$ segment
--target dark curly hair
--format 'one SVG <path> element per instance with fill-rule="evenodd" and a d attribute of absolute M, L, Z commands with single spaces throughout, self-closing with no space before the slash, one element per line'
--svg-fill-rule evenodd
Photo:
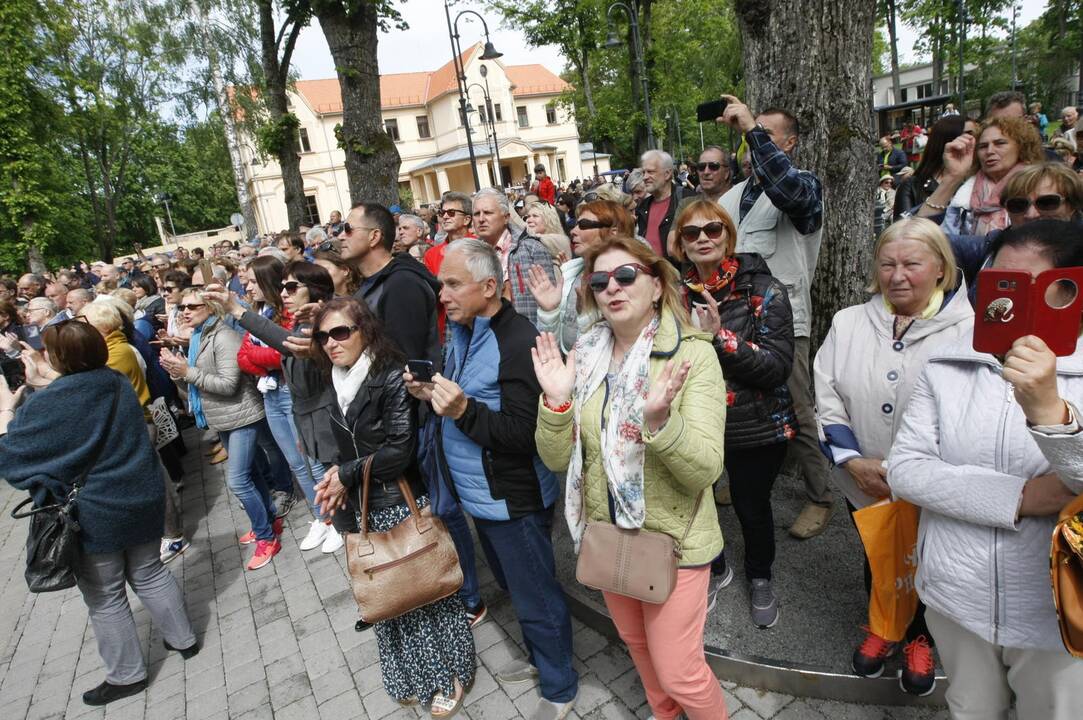
<path fill-rule="evenodd" d="M 405 365 L 405 358 L 390 339 L 379 320 L 365 304 L 351 297 L 334 299 L 324 304 L 315 317 L 313 326 L 314 330 L 319 330 L 325 318 L 332 313 L 340 313 L 348 318 L 351 323 L 358 327 L 365 351 L 371 353 L 372 361 L 371 372 L 378 372 L 390 367 Z M 314 342 L 315 354 L 314 359 L 327 376 L 330 377 L 331 363 L 322 345 Z"/>

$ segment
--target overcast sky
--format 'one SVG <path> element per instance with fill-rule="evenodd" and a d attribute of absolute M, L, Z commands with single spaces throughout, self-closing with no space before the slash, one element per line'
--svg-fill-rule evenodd
<path fill-rule="evenodd" d="M 440 0 L 399 0 L 400 11 L 411 28 L 406 31 L 394 31 L 380 36 L 378 54 L 381 73 L 390 73 L 434 70 L 449 61 L 452 55 L 443 4 Z M 541 63 L 557 74 L 564 70 L 565 60 L 555 46 L 533 49 L 528 47 L 521 31 L 502 28 L 496 14 L 487 14 L 493 43 L 504 56 L 501 60 L 507 64 Z M 335 77 L 334 65 L 317 21 L 302 31 L 294 58 L 294 66 L 302 80 Z M 464 16 L 458 25 L 464 49 L 475 41 L 483 38 L 482 27 L 473 16 Z M 1046 8 L 1046 0 L 1020 0 L 1018 23 L 1021 27 L 1039 16 Z M 901 25 L 899 31 L 900 62 L 909 63 L 919 59 L 912 49 L 917 34 Z M 479 9 L 480 5 L 465 2 L 456 4 L 451 14 L 466 8 Z"/>

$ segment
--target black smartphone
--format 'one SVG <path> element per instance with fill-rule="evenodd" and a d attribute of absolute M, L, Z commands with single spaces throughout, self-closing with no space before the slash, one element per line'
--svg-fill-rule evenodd
<path fill-rule="evenodd" d="M 36 326 L 28 325 L 23 325 L 16 328 L 16 334 L 20 341 L 24 342 L 33 349 L 40 352 L 44 350 L 44 346 L 40 332 Z"/>
<path fill-rule="evenodd" d="M 407 360 L 407 367 L 414 380 L 418 382 L 422 382 L 426 383 L 433 382 L 433 377 L 435 373 L 435 367 L 433 362 L 428 360 Z"/>
<path fill-rule="evenodd" d="M 4 378 L 7 383 L 9 390 L 13 392 L 25 383 L 25 370 L 21 361 L 4 357 L 0 362 Z"/>
<path fill-rule="evenodd" d="M 711 122 L 715 121 L 722 116 L 728 103 L 723 99 L 719 99 L 699 104 L 696 109 L 697 117 L 697 122 Z"/>

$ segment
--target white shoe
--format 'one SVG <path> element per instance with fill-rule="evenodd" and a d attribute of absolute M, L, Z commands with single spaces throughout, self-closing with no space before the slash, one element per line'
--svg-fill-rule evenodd
<path fill-rule="evenodd" d="M 304 539 L 300 542 L 299 546 L 302 551 L 309 551 L 315 549 L 321 545 L 325 540 L 329 531 L 333 532 L 333 528 L 327 525 L 321 520 L 316 519 L 312 522 L 308 531 Z"/>
<path fill-rule="evenodd" d="M 341 549 L 344 543 L 342 535 L 336 531 L 332 526 L 328 526 L 329 530 L 322 544 L 321 551 L 326 554 L 334 553 Z"/>

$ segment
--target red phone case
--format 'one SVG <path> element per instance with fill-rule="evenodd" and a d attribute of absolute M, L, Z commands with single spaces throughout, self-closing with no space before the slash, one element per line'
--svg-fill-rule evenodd
<path fill-rule="evenodd" d="M 1080 323 L 1083 307 L 1083 268 L 1055 268 L 1043 272 L 1033 281 L 1028 271 L 983 269 L 978 275 L 976 311 L 973 342 L 975 351 L 1001 355 L 1006 354 L 1017 339 L 1027 335 L 1034 335 L 1042 339 L 1057 356 L 1071 355 L 1075 350 L 1080 331 Z M 1058 290 L 1049 288 L 1064 281 L 1075 284 Z"/>

